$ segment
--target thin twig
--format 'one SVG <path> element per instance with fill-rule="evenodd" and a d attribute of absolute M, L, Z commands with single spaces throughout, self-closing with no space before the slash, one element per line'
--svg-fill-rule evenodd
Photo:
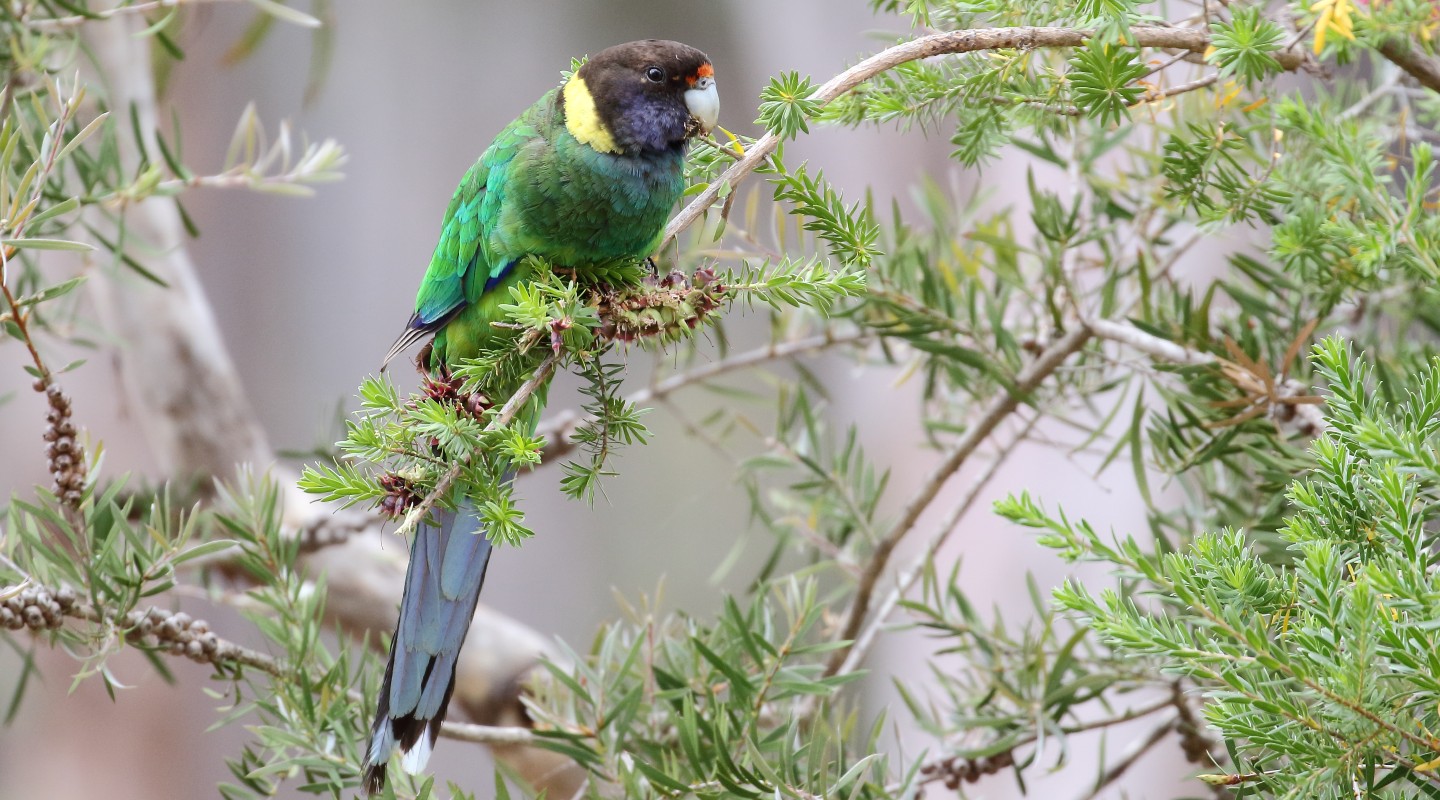
<path fill-rule="evenodd" d="M 1059 728 L 1059 732 L 1066 736 L 1070 736 L 1116 726 L 1149 716 L 1172 707 L 1172 701 L 1167 697 L 1142 706 L 1127 709 L 1115 715 L 1102 717 Z M 917 782 L 921 785 L 945 780 L 945 770 L 938 768 L 955 756 L 943 756 L 921 766 L 920 772 L 923 777 Z M 1011 747 L 1011 751 L 1027 746 L 1039 739 L 1038 734 L 1031 732 L 1015 741 Z M 888 789 L 892 794 L 900 789 L 899 784 L 892 784 Z"/>
<path fill-rule="evenodd" d="M 1219 78 L 1219 73 L 1213 73 L 1199 79 L 1157 91 L 1145 93 L 1131 106 L 1154 102 L 1210 86 L 1217 82 Z"/>
<path fill-rule="evenodd" d="M 835 675 L 847 660 L 866 617 L 875 588 L 896 546 L 914 526 L 948 481 L 1007 417 L 1019 408 L 1020 403 L 1072 355 L 1083 347 L 1095 335 L 1089 328 L 1082 326 L 1071 331 L 1050 346 L 1030 365 L 1016 377 L 1013 388 L 992 399 L 980 416 L 959 440 L 944 460 L 932 470 L 903 510 L 899 519 L 876 545 L 859 582 L 845 625 L 838 638 L 851 642 L 832 653 L 825 672 L 826 677 Z"/>
<path fill-rule="evenodd" d="M 1393 93 L 1404 73 L 1401 69 L 1396 68 L 1390 70 L 1385 79 L 1371 91 L 1358 101 L 1340 113 L 1335 119 L 1340 120 L 1347 120 L 1355 117 L 1367 110 L 1371 105 L 1386 95 Z"/>
<path fill-rule="evenodd" d="M 1106 769 L 1097 779 L 1096 783 L 1089 791 L 1079 796 L 1079 800 L 1094 800 L 1109 786 L 1119 779 L 1137 762 L 1172 731 L 1177 723 L 1177 718 L 1173 717 L 1154 727 L 1144 738 L 1132 743 L 1120 760 Z"/>
<path fill-rule="evenodd" d="M 857 343 L 867 339 L 871 334 L 863 329 L 841 333 L 826 332 L 822 334 L 788 342 L 773 343 L 687 370 L 652 384 L 627 396 L 626 401 L 633 405 L 662 401 L 675 392 L 693 385 L 705 382 L 725 374 L 827 348 L 838 345 Z M 576 412 L 567 410 L 542 423 L 535 434 L 544 438 L 554 447 L 583 422 L 582 418 Z"/>
<path fill-rule="evenodd" d="M 536 745 L 542 740 L 532 729 L 516 726 L 497 726 L 449 722 L 444 722 L 439 735 L 446 738 L 489 745 Z"/>
<path fill-rule="evenodd" d="M 896 584 L 876 610 L 869 623 L 865 625 L 836 674 L 844 676 L 855 671 L 865 657 L 894 608 L 924 571 L 924 564 L 934 557 L 944 543 L 955 530 L 983 491 L 1018 445 L 1026 439 L 1041 418 L 1038 414 L 1028 421 L 1017 434 L 1000 447 L 981 473 L 973 481 L 961 499 L 939 525 L 923 551 L 897 577 Z"/>

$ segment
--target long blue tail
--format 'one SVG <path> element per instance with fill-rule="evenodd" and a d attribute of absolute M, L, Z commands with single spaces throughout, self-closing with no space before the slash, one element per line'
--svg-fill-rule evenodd
<path fill-rule="evenodd" d="M 455 686 L 455 665 L 477 603 L 492 550 L 471 502 L 462 500 L 455 512 L 441 511 L 434 514 L 440 525 L 419 524 L 412 547 L 404 591 L 367 754 L 364 782 L 367 793 L 374 795 L 384 787 L 388 761 L 397 745 L 403 754 L 402 767 L 413 774 L 423 767 L 433 747 Z"/>

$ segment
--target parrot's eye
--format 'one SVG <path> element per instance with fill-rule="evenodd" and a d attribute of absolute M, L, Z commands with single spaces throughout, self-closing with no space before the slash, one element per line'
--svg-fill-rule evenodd
<path fill-rule="evenodd" d="M 664 70 L 656 66 L 652 66 L 647 69 L 645 74 L 648 80 L 655 83 L 662 83 L 665 78 L 665 74 Z"/>

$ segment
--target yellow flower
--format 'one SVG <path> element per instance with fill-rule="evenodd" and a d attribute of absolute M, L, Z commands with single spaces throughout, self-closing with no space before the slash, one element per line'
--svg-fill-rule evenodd
<path fill-rule="evenodd" d="M 1327 35 L 1331 31 L 1350 40 L 1354 40 L 1352 14 L 1355 9 L 1352 0 L 1320 0 L 1311 6 L 1310 10 L 1320 12 L 1320 16 L 1315 25 L 1314 54 L 1319 55 L 1323 50 Z"/>

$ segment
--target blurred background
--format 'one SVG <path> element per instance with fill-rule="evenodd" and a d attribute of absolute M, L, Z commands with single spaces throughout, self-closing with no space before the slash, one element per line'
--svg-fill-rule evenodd
<path fill-rule="evenodd" d="M 314 139 L 335 137 L 350 152 L 345 179 L 306 199 L 200 189 L 185 200 L 203 235 L 190 247 L 252 401 L 277 448 L 304 450 L 335 439 L 337 414 L 404 324 L 451 192 L 461 175 L 504 124 L 556 83 L 571 57 L 647 36 L 682 40 L 708 52 L 717 68 L 723 127 L 753 135 L 757 93 L 771 75 L 794 69 L 821 82 L 907 29 L 900 18 L 873 15 L 864 0 L 730 0 L 658 3 L 629 0 L 505 3 L 438 0 L 415 4 L 336 3 L 333 62 L 320 94 L 305 105 L 302 79 L 312 55 L 310 32 L 280 23 L 250 59 L 228 67 L 223 58 L 256 13 L 247 3 L 199 5 L 190 12 L 179 39 L 188 57 L 177 67 L 167 100 L 180 113 L 187 161 L 199 171 L 219 166 L 236 121 L 252 99 L 270 130 L 283 117 Z M 657 410 L 648 420 L 656 434 L 652 444 L 626 452 L 594 508 L 563 500 L 555 467 L 525 476 L 519 487 L 536 539 L 497 556 L 482 601 L 583 652 L 598 626 L 618 615 L 615 593 L 631 599 L 663 589 L 663 606 L 706 615 L 749 574 L 743 565 L 717 584 L 712 573 L 747 529 L 746 506 L 731 491 L 735 467 L 687 435 L 673 417 Z M 11 725 L 0 729 L 0 798 L 187 798 L 212 796 L 245 732 L 236 727 L 208 733 L 214 702 L 200 691 L 209 671 L 182 660 L 171 663 L 182 686 L 170 689 L 133 653 L 111 662 L 117 681 L 134 687 L 108 699 L 99 680 L 69 685 L 79 663 L 58 652 L 39 650 L 40 673 Z M 1145 525 L 1128 470 L 1116 480 L 1094 479 L 1095 460 L 1032 444 L 1012 460 L 948 544 L 947 560 L 963 558 L 962 581 L 977 608 L 997 607 L 1017 623 L 1029 613 L 1025 574 L 1047 589 L 1064 579 L 1068 570 L 1024 533 L 989 516 L 988 500 L 1023 489 L 1121 531 Z M 981 172 L 962 173 L 948 158 L 948 132 L 927 139 L 917 131 L 823 129 L 787 147 L 788 162 L 808 159 L 854 200 L 869 186 L 882 209 L 894 198 L 910 208 L 913 188 L 928 178 L 966 193 L 978 186 L 994 189 L 991 205 L 1025 204 L 1025 169 L 1044 179 L 1062 177 L 1013 153 Z M 919 385 L 833 356 L 812 362 L 830 386 L 835 427 L 857 419 L 871 457 L 892 468 L 892 495 L 901 496 L 934 461 L 917 418 Z M 19 348 L 0 348 L 0 393 L 16 393 L 0 414 L 0 486 L 24 488 L 47 480 L 40 437 L 45 409 L 22 372 Z M 106 471 L 147 471 L 153 463 L 101 357 L 67 380 L 82 424 L 107 446 Z M 895 633 L 882 640 L 868 662 L 875 674 L 860 692 L 868 713 L 893 702 L 892 674 L 924 691 L 929 643 L 917 633 Z M 1144 758 L 1107 796 L 1172 796 L 1188 768 L 1174 747 Z M 446 741 L 431 764 L 437 773 L 488 795 L 491 769 L 480 747 Z M 1081 772 L 1060 771 L 1029 786 L 1033 797 L 1064 797 L 1082 793 L 1095 759 L 1074 751 Z M 897 745 L 910 755 L 932 744 L 908 725 L 898 705 L 890 716 Z M 767 335 L 764 317 L 730 319 L 732 338 L 759 342 Z M 1015 783 L 1003 772 L 974 787 L 970 796 L 1017 797 Z M 22 661 L 0 651 L 0 697 L 10 697 Z M 629 376 L 641 382 L 667 362 L 635 351 Z M 694 389 L 681 397 L 698 419 L 723 398 Z M 552 410 L 577 406 L 573 390 L 552 392 Z M 230 636 L 240 621 L 208 612 L 213 627 Z M 1122 727 L 1111 738 L 1111 761 L 1135 733 Z M 756 405 L 756 420 L 768 425 L 770 406 Z M 968 481 L 962 474 L 947 489 L 958 496 Z"/>

